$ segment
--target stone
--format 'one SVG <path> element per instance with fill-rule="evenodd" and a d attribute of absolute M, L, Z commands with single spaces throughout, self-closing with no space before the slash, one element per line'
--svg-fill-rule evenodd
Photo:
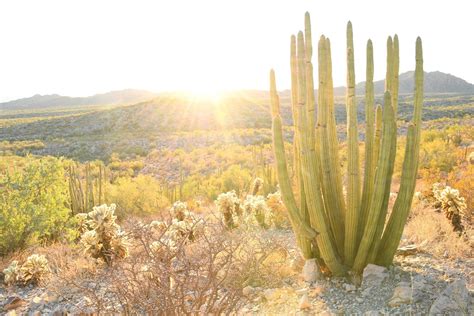
<path fill-rule="evenodd" d="M 309 282 L 314 282 L 321 278 L 319 268 L 317 264 L 316 259 L 307 259 L 303 267 L 303 270 L 302 274 L 304 281 Z"/>
<path fill-rule="evenodd" d="M 309 309 L 311 308 L 311 304 L 310 302 L 307 294 L 304 294 L 301 298 L 299 302 L 299 309 L 303 310 L 305 309 Z"/>
<path fill-rule="evenodd" d="M 377 311 L 375 311 L 371 310 L 373 311 L 368 311 L 364 313 L 364 316 L 378 316 L 382 314 Z"/>
<path fill-rule="evenodd" d="M 419 249 L 417 245 L 406 245 L 408 246 L 401 247 L 397 249 L 397 255 L 405 256 L 414 255 L 419 252 Z"/>
<path fill-rule="evenodd" d="M 454 282 L 447 286 L 443 292 L 440 295 L 434 302 L 430 308 L 429 315 L 468 315 L 468 305 L 470 301 L 469 291 L 466 286 L 466 281 L 461 279 Z"/>
<path fill-rule="evenodd" d="M 403 282 L 398 285 L 394 290 L 394 292 L 388 303 L 388 306 L 393 307 L 397 307 L 401 305 L 407 304 L 411 304 L 413 301 L 412 292 L 412 288 L 407 283 Z"/>
<path fill-rule="evenodd" d="M 344 283 L 343 286 L 345 290 L 345 291 L 350 292 L 352 292 L 356 290 L 356 289 L 355 285 L 351 284 Z"/>
<path fill-rule="evenodd" d="M 362 283 L 364 287 L 373 286 L 380 286 L 384 280 L 388 277 L 388 270 L 384 267 L 372 264 L 368 264 L 366 268 L 364 269 L 363 274 L 363 279 Z"/>

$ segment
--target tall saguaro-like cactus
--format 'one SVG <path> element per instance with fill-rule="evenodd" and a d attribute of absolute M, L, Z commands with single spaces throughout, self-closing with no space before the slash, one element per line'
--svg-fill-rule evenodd
<path fill-rule="evenodd" d="M 291 223 L 305 258 L 317 257 L 334 275 L 343 275 L 349 271 L 359 275 L 369 262 L 387 266 L 391 264 L 410 209 L 416 182 L 420 136 L 421 112 L 423 100 L 423 65 L 421 39 L 416 40 L 416 57 L 414 111 L 413 121 L 409 125 L 399 193 L 387 222 L 390 191 L 396 153 L 399 56 L 398 37 L 390 38 L 387 43 L 387 72 L 383 107 L 375 108 L 373 78 L 374 67 L 372 41 L 367 42 L 367 63 L 365 101 L 366 120 L 365 125 L 365 150 L 364 179 L 361 179 L 358 130 L 353 37 L 351 22 L 347 27 L 347 138 L 348 156 L 346 197 L 343 192 L 343 178 L 338 156 L 338 145 L 334 106 L 330 40 L 322 35 L 318 44 L 318 86 L 317 107 L 314 92 L 311 27 L 309 13 L 305 14 L 305 31 L 291 37 L 290 61 L 291 67 L 291 99 L 294 127 L 294 154 L 296 195 L 293 191 L 292 182 L 287 169 L 279 101 L 274 71 L 270 71 L 270 90 L 272 110 L 273 144 L 282 198 L 288 210 Z"/>

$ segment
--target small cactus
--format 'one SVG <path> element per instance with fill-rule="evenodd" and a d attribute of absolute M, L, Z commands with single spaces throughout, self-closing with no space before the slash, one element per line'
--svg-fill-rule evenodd
<path fill-rule="evenodd" d="M 264 196 L 247 195 L 246 199 L 244 202 L 243 206 L 246 217 L 252 221 L 254 219 L 262 228 L 266 228 L 270 225 L 271 221 L 271 214 L 265 200 Z"/>
<path fill-rule="evenodd" d="M 225 226 L 229 229 L 235 228 L 236 224 L 234 218 L 237 214 L 236 213 L 236 209 L 239 204 L 240 206 L 240 201 L 235 192 L 236 191 L 230 191 L 225 193 L 221 193 L 217 198 L 215 202 L 217 206 L 218 210 L 222 215 Z"/>
<path fill-rule="evenodd" d="M 18 280 L 23 283 L 28 284 L 37 284 L 47 276 L 50 272 L 49 268 L 48 261 L 44 255 L 32 254 L 34 255 L 29 256 L 25 262 L 21 267 L 19 271 Z"/>
<path fill-rule="evenodd" d="M 17 260 L 13 260 L 7 268 L 3 270 L 4 278 L 4 283 L 8 285 L 11 285 L 17 282 L 19 274 L 20 274 L 20 267 Z"/>
<path fill-rule="evenodd" d="M 438 183 L 433 184 L 433 194 L 436 200 L 435 207 L 439 207 L 444 213 L 448 220 L 450 220 L 454 231 L 462 232 L 464 228 L 462 224 L 462 220 L 466 214 L 467 205 L 464 198 L 460 196 L 459 191 L 449 186 L 443 187 Z"/>
<path fill-rule="evenodd" d="M 110 265 L 113 258 L 124 258 L 128 256 L 128 249 L 129 243 L 125 234 L 115 222 L 116 218 L 114 214 L 115 208 L 115 204 L 111 204 L 110 207 L 105 204 L 93 208 L 93 211 L 87 213 L 87 219 L 85 222 L 85 226 L 88 230 L 81 235 L 81 243 L 84 247 L 84 252 L 92 257 L 96 259 L 101 259 L 109 265 Z"/>
<path fill-rule="evenodd" d="M 185 202 L 177 201 L 172 205 L 171 212 L 172 217 L 177 219 L 180 221 L 184 220 L 185 216 L 185 212 L 187 211 L 187 205 Z"/>
<path fill-rule="evenodd" d="M 280 191 L 276 191 L 275 193 L 268 193 L 266 202 L 272 215 L 271 215 L 273 222 L 274 226 L 280 228 L 288 226 L 288 221 L 286 212 L 287 212 L 284 204 L 282 200 Z"/>
<path fill-rule="evenodd" d="M 251 195 L 257 195 L 261 189 L 263 185 L 263 179 L 256 177 L 252 184 Z"/>

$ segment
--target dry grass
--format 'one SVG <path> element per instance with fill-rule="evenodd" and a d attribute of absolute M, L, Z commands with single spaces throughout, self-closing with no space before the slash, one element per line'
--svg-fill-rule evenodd
<path fill-rule="evenodd" d="M 424 251 L 425 250 L 438 257 L 461 258 L 472 258 L 474 246 L 472 238 L 469 241 L 469 236 L 473 236 L 473 231 L 472 226 L 467 226 L 464 234 L 460 236 L 457 232 L 454 232 L 451 223 L 441 212 L 437 212 L 431 207 L 420 202 L 413 205 L 410 217 L 404 231 L 404 234 L 408 241 L 416 244 L 425 243 Z"/>

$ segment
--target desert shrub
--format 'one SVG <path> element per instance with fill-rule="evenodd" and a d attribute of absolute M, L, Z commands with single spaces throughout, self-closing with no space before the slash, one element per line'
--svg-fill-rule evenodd
<path fill-rule="evenodd" d="M 425 249 L 431 253 L 438 257 L 448 256 L 453 258 L 462 257 L 471 257 L 473 253 L 472 241 L 467 240 L 466 236 L 461 236 L 453 230 L 451 223 L 444 218 L 444 214 L 438 212 L 434 212 L 431 207 L 427 208 L 422 204 L 418 203 L 412 209 L 410 218 L 405 227 L 404 234 L 408 242 L 419 244 L 423 243 L 426 244 Z M 467 235 L 472 234 L 472 230 L 466 234 Z"/>
<path fill-rule="evenodd" d="M 110 265 L 115 258 L 124 258 L 128 256 L 128 240 L 125 234 L 115 222 L 116 218 L 114 214 L 115 208 L 114 203 L 109 206 L 104 204 L 93 208 L 93 211 L 87 213 L 87 219 L 83 225 L 85 225 L 87 230 L 82 235 L 80 241 L 84 248 L 84 252 L 93 258 L 103 260 L 106 264 Z"/>
<path fill-rule="evenodd" d="M 206 223 L 204 233 L 195 235 L 195 240 L 191 241 L 188 236 L 167 233 L 173 227 L 173 219 L 145 223 L 128 221 L 126 230 L 130 232 L 131 252 L 130 256 L 108 268 L 99 270 L 92 273 L 82 272 L 80 278 L 61 278 L 62 285 L 69 290 L 79 291 L 90 298 L 90 309 L 98 313 L 169 315 L 210 314 L 231 314 L 239 309 L 244 301 L 241 299 L 242 283 L 235 282 L 242 273 L 239 262 L 235 258 L 235 250 L 240 244 L 227 236 L 221 225 Z M 168 241 L 172 234 L 176 239 L 172 246 Z"/>
<path fill-rule="evenodd" d="M 15 168 L 0 176 L 0 256 L 38 242 L 47 242 L 72 238 L 74 232 L 70 227 L 70 211 L 67 207 L 67 187 L 64 175 L 64 164 L 60 159 L 50 158 L 35 159 L 29 158 L 22 169 Z"/>
<path fill-rule="evenodd" d="M 461 196 L 465 197 L 466 203 L 466 210 L 467 208 L 466 216 L 468 221 L 470 222 L 472 217 L 472 213 L 474 210 L 474 164 L 466 164 L 456 167 L 452 172 L 448 174 L 447 184 L 459 190 Z"/>
<path fill-rule="evenodd" d="M 13 260 L 7 268 L 3 270 L 4 276 L 4 282 L 8 285 L 17 283 L 25 285 L 26 284 L 37 284 L 46 278 L 46 277 L 50 272 L 48 261 L 44 255 L 33 254 L 27 258 L 25 262 L 20 266 L 19 265 L 17 260 Z"/>
<path fill-rule="evenodd" d="M 115 203 L 117 207 L 116 212 L 117 217 L 120 219 L 126 218 L 128 216 L 147 216 L 158 213 L 162 210 L 169 206 L 169 201 L 161 192 L 161 186 L 154 178 L 144 175 L 140 175 L 134 178 L 127 177 L 118 179 L 114 184 L 107 188 L 107 201 L 110 203 Z"/>

